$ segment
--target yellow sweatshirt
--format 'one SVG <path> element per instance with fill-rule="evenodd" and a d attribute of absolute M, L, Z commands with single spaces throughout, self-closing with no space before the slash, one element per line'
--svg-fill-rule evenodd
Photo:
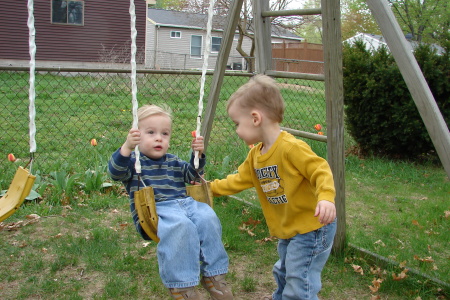
<path fill-rule="evenodd" d="M 307 144 L 287 132 L 282 131 L 276 141 L 266 154 L 261 155 L 261 143 L 251 149 L 246 159 L 238 168 L 238 173 L 229 175 L 223 180 L 216 179 L 212 182 L 211 187 L 214 196 L 229 195 L 236 193 L 255 186 L 269 230 L 271 235 L 283 239 L 287 239 L 299 234 L 303 234 L 317 229 L 323 226 L 314 215 L 317 203 L 321 200 L 326 200 L 334 203 L 335 191 L 332 173 L 327 161 L 315 154 Z"/>

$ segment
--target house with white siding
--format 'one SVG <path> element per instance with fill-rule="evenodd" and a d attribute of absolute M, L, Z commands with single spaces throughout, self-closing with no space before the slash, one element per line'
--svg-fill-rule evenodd
<path fill-rule="evenodd" d="M 203 64 L 203 55 L 205 44 L 206 33 L 207 15 L 194 13 L 148 8 L 147 12 L 146 33 L 145 67 L 152 69 L 201 69 Z M 218 16 L 213 16 L 213 21 L 210 44 L 211 46 L 208 64 L 208 69 L 214 69 L 220 48 L 225 27 L 226 18 Z M 237 30 L 228 60 L 227 65 L 229 69 L 238 70 L 246 70 L 246 65 L 245 59 L 240 55 L 236 49 L 238 36 Z M 277 27 L 273 26 L 272 43 L 293 42 L 301 42 L 303 39 L 288 31 Z M 250 38 L 245 36 L 242 47 L 249 54 L 252 42 Z"/>

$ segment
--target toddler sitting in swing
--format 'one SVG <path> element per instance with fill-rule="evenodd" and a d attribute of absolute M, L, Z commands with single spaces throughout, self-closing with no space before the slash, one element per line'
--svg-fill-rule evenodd
<path fill-rule="evenodd" d="M 134 167 L 136 159 L 134 149 L 138 144 L 141 155 L 140 160 L 142 168 L 141 180 L 148 186 L 153 186 L 157 212 L 159 219 L 157 233 L 160 240 L 157 246 L 157 254 L 160 277 L 174 299 L 203 299 L 195 289 L 200 280 L 202 285 L 211 295 L 212 299 L 233 299 L 233 295 L 225 280 L 225 275 L 228 271 L 228 257 L 221 240 L 222 230 L 220 222 L 214 211 L 209 205 L 194 200 L 186 195 L 186 183 L 192 183 L 203 171 L 205 161 L 203 137 L 199 136 L 192 141 L 192 149 L 199 152 L 199 169 L 195 171 L 194 162 L 194 155 L 192 155 L 189 163 L 182 160 L 176 156 L 167 152 L 172 132 L 172 117 L 169 109 L 153 105 L 146 105 L 138 109 L 138 129 L 131 129 L 124 144 L 118 150 L 113 153 L 108 166 L 109 175 L 114 180 L 123 182 L 130 197 L 130 208 L 136 229 L 144 239 L 151 240 L 140 225 L 134 202 L 134 192 L 138 190 L 138 175 Z"/>

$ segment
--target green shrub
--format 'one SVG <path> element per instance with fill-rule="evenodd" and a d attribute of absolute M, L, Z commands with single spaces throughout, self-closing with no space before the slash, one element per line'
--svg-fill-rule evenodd
<path fill-rule="evenodd" d="M 362 42 L 358 42 L 353 45 L 345 44 L 344 49 L 343 63 L 344 69 L 344 98 L 346 117 L 346 124 L 349 132 L 358 144 L 362 153 L 393 158 L 412 159 L 431 154 L 435 157 L 435 150 L 428 133 L 407 87 L 393 57 L 384 46 L 375 51 L 366 50 Z M 449 72 L 450 66 L 448 52 L 440 57 L 427 46 L 419 46 L 415 52 L 416 58 L 429 84 L 431 90 L 448 126 L 450 119 L 450 106 L 449 97 L 450 93 Z"/>

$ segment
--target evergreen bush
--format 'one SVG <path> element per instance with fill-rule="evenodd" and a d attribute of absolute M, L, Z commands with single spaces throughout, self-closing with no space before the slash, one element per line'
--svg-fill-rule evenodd
<path fill-rule="evenodd" d="M 345 44 L 343 53 L 344 97 L 347 130 L 357 143 L 362 153 L 391 158 L 412 159 L 431 155 L 437 158 L 434 147 L 416 106 L 398 68 L 394 59 L 386 47 L 381 47 L 375 51 L 367 50 L 362 42 L 358 41 L 354 45 Z M 422 45 L 415 50 L 414 54 L 428 83 L 448 127 L 450 119 L 450 90 L 449 75 L 450 65 L 448 52 L 438 56 L 430 46 Z"/>

